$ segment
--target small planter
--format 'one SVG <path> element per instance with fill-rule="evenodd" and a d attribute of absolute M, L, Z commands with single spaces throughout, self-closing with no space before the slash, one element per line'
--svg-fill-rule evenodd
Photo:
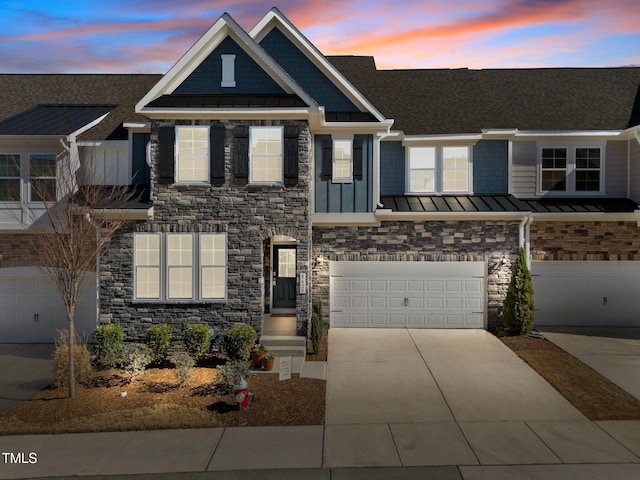
<path fill-rule="evenodd" d="M 253 353 L 251 354 L 252 364 L 254 368 L 261 368 L 263 360 L 266 354 L 264 353 Z"/>
<path fill-rule="evenodd" d="M 265 371 L 270 371 L 273 369 L 274 365 L 275 359 L 272 354 L 266 354 L 262 360 L 262 369 Z"/>

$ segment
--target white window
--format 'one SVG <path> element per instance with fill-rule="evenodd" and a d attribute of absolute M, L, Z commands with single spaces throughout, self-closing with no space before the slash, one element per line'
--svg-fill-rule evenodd
<path fill-rule="evenodd" d="M 283 182 L 283 127 L 250 127 L 250 183 L 256 183 L 274 184 Z"/>
<path fill-rule="evenodd" d="M 160 299 L 160 234 L 136 234 L 134 240 L 135 288 L 135 297 L 139 299 Z"/>
<path fill-rule="evenodd" d="M 206 183 L 210 182 L 209 167 L 209 127 L 205 126 L 178 126 L 176 129 L 176 183 Z"/>
<path fill-rule="evenodd" d="M 49 202 L 57 200 L 56 183 L 56 154 L 32 154 L 30 157 L 30 166 L 29 170 L 30 176 L 30 200 L 34 202 Z"/>
<path fill-rule="evenodd" d="M 21 197 L 20 193 L 21 189 L 20 170 L 20 154 L 0 154 L 0 202 L 15 202 L 20 201 Z"/>
<path fill-rule="evenodd" d="M 139 233 L 134 236 L 134 262 L 135 288 L 134 299 L 139 300 L 174 302 L 217 301 L 226 299 L 227 261 L 227 234 L 205 233 L 155 233 L 151 234 Z"/>
<path fill-rule="evenodd" d="M 544 194 L 548 192 L 574 194 L 578 192 L 583 193 L 603 193 L 603 149 L 599 147 L 554 147 L 544 147 L 540 148 L 539 172 L 539 192 Z"/>
<path fill-rule="evenodd" d="M 352 156 L 353 146 L 353 141 L 350 139 L 333 139 L 333 154 L 332 181 L 335 183 L 349 183 L 353 181 L 353 160 Z"/>
<path fill-rule="evenodd" d="M 458 147 L 444 147 L 427 146 L 423 147 L 407 147 L 407 193 L 416 193 L 420 194 L 431 193 L 471 193 L 471 177 L 470 147 L 466 146 Z"/>
<path fill-rule="evenodd" d="M 222 72 L 221 87 L 236 87 L 235 76 L 235 62 L 236 54 L 221 54 Z"/>

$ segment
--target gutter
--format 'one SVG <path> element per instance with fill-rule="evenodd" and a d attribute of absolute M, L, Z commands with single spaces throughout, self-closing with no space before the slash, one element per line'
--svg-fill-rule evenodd
<path fill-rule="evenodd" d="M 529 213 L 523 217 L 521 222 L 519 226 L 519 248 L 524 248 L 527 266 L 530 270 L 531 261 L 530 256 L 530 226 L 534 220 L 533 214 Z"/>

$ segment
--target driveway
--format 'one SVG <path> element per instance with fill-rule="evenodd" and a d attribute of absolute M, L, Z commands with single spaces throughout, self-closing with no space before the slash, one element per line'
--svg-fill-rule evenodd
<path fill-rule="evenodd" d="M 633 395 L 640 400 L 640 328 L 634 327 L 625 328 L 605 327 L 541 327 L 545 337 Z"/>
<path fill-rule="evenodd" d="M 330 329 L 329 337 L 324 455 L 324 467 L 367 466 L 544 464 L 588 462 L 637 462 L 638 458 L 597 425 L 589 421 L 544 380 L 490 333 L 480 330 Z"/>
<path fill-rule="evenodd" d="M 54 345 L 48 344 L 0 344 L 0 416 L 41 389 L 52 383 L 54 375 L 52 356 Z"/>

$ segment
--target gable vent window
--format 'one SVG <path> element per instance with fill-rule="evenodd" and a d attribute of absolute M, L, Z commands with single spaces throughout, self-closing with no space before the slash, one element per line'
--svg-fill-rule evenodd
<path fill-rule="evenodd" d="M 221 54 L 222 68 L 222 76 L 221 87 L 236 87 L 235 76 L 235 62 L 236 54 Z"/>

